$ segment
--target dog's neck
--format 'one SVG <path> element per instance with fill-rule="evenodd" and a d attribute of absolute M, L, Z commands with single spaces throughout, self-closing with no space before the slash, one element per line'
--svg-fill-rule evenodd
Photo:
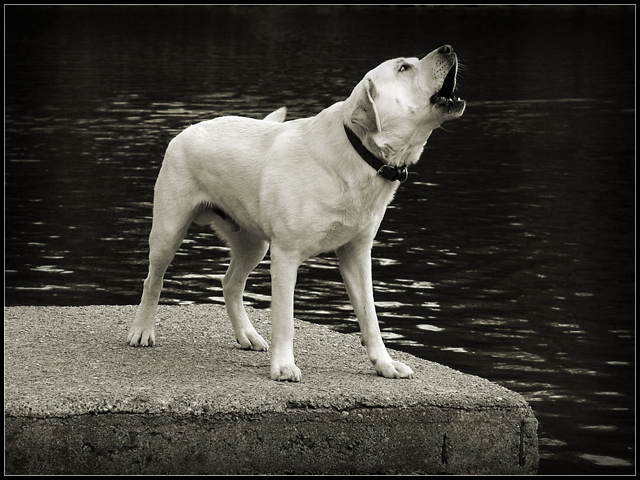
<path fill-rule="evenodd" d="M 347 137 L 353 147 L 364 161 L 375 170 L 383 178 L 389 181 L 398 181 L 402 184 L 407 180 L 409 173 L 406 165 L 397 166 L 386 163 L 379 158 L 366 148 L 358 136 L 346 125 L 343 126 Z"/>
<path fill-rule="evenodd" d="M 386 164 L 397 167 L 411 166 L 419 161 L 425 145 L 433 130 L 429 129 L 414 132 L 412 138 L 396 138 L 384 132 L 378 132 L 372 133 L 362 126 L 352 122 L 347 116 L 343 120 L 343 125 L 347 127 L 355 133 L 359 140 L 370 153 Z"/>

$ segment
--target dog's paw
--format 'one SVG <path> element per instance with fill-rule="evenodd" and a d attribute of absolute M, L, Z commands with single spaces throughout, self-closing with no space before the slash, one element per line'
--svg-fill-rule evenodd
<path fill-rule="evenodd" d="M 271 369 L 271 379 L 278 381 L 284 381 L 297 382 L 301 381 L 301 372 L 299 368 L 293 364 L 274 368 Z"/>
<path fill-rule="evenodd" d="M 137 347 L 138 346 L 153 346 L 155 343 L 155 333 L 153 327 L 149 328 L 137 327 L 133 325 L 130 330 L 127 339 L 127 343 L 131 346 Z"/>
<path fill-rule="evenodd" d="M 391 360 L 393 361 L 386 363 L 379 362 L 374 365 L 377 374 L 386 378 L 413 378 L 414 373 L 411 368 L 404 364 L 400 362 Z"/>
<path fill-rule="evenodd" d="M 269 347 L 268 343 L 263 339 L 263 337 L 254 330 L 250 331 L 242 331 L 240 334 L 236 336 L 236 339 L 241 348 L 246 350 L 263 351 L 268 351 Z"/>

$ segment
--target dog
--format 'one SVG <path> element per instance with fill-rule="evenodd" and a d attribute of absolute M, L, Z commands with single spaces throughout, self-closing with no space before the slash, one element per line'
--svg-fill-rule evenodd
<path fill-rule="evenodd" d="M 455 95 L 458 66 L 457 56 L 452 47 L 446 44 L 420 59 L 413 57 L 388 60 L 367 73 L 345 100 L 334 104 L 312 117 L 285 121 L 286 107 L 280 108 L 262 120 L 236 116 L 219 117 L 187 127 L 169 143 L 155 187 L 148 270 L 139 307 L 127 337 L 130 346 L 151 346 L 155 344 L 155 315 L 165 273 L 192 222 L 211 226 L 231 248 L 231 262 L 222 282 L 225 305 L 237 341 L 243 349 L 267 351 L 270 346 L 253 327 L 241 302 L 247 277 L 270 249 L 272 290 L 272 320 L 270 376 L 273 380 L 299 382 L 302 375 L 294 360 L 293 300 L 298 268 L 307 259 L 322 252 L 335 250 L 344 282 L 361 329 L 361 341 L 377 374 L 389 378 L 413 378 L 412 368 L 391 358 L 382 340 L 374 304 L 371 267 L 371 248 L 384 214 L 399 185 L 408 178 L 408 168 L 418 161 L 428 138 L 443 122 L 461 117 L 467 103 Z"/>

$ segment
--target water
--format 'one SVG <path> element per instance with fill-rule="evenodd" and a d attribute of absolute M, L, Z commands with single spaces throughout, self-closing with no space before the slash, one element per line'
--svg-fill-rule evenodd
<path fill-rule="evenodd" d="M 411 180 L 402 185 L 383 222 L 373 253 L 374 285 L 381 326 L 387 345 L 494 381 L 523 394 L 539 418 L 540 474 L 630 474 L 635 472 L 635 7 L 207 7 L 12 7 L 6 7 L 5 194 L 5 305 L 138 304 L 146 268 L 154 182 L 168 141 L 189 124 L 228 113 L 260 117 L 285 104 L 291 118 L 307 117 L 346 97 L 364 73 L 388 57 L 425 54 L 444 43 L 452 43 L 462 62 L 459 94 L 469 102 L 465 116 L 433 134 Z M 167 274 L 162 303 L 222 303 L 220 280 L 228 264 L 228 249 L 207 229 L 193 226 Z M 295 316 L 346 332 L 358 331 L 333 254 L 323 254 L 300 267 Z M 250 278 L 246 302 L 260 308 L 269 308 L 269 256 Z"/>

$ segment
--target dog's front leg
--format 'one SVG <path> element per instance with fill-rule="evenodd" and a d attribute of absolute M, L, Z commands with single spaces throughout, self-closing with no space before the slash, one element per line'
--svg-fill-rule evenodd
<path fill-rule="evenodd" d="M 295 364 L 293 349 L 294 328 L 293 313 L 294 292 L 297 276 L 297 271 L 302 261 L 296 253 L 282 250 L 276 245 L 272 244 L 271 249 L 272 309 L 271 363 L 270 372 L 272 380 L 297 382 L 301 380 L 301 372 Z"/>
<path fill-rule="evenodd" d="M 371 267 L 371 249 L 374 236 L 357 238 L 337 250 L 342 276 L 361 328 L 362 342 L 366 348 L 369 359 L 378 375 L 388 378 L 413 378 L 413 372 L 408 366 L 391 358 L 386 349 L 381 336 L 374 302 Z"/>

